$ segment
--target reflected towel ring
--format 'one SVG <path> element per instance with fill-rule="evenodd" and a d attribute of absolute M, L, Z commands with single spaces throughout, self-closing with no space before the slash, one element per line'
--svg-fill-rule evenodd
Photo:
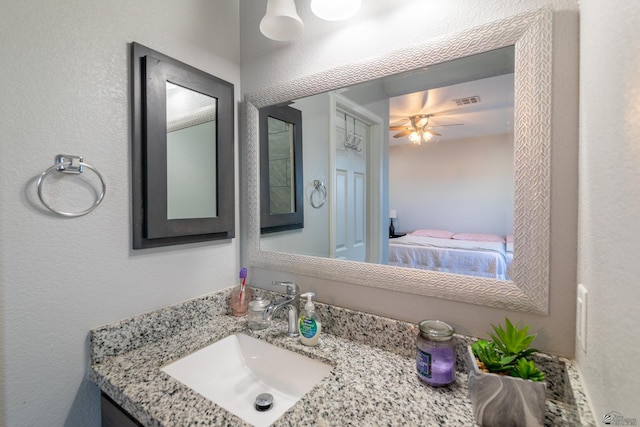
<path fill-rule="evenodd" d="M 82 157 L 69 155 L 58 154 L 55 158 L 55 164 L 44 171 L 37 180 L 37 187 L 38 197 L 45 207 L 52 212 L 62 216 L 71 217 L 76 217 L 86 215 L 95 209 L 102 201 L 106 192 L 106 185 L 102 175 L 94 168 L 88 164 L 84 163 Z M 79 174 L 83 172 L 84 168 L 90 169 L 97 175 L 101 182 L 102 188 L 100 193 L 91 207 L 83 211 L 74 213 L 59 211 L 50 206 L 44 199 L 42 193 L 42 184 L 49 173 L 55 170 L 64 173 Z"/>
<path fill-rule="evenodd" d="M 323 206 L 326 200 L 327 191 L 325 186 L 323 182 L 318 180 L 314 180 L 314 188 L 311 193 L 310 198 L 310 202 L 311 206 L 315 208 L 319 208 Z M 320 195 L 321 200 L 317 204 L 314 200 L 317 193 L 319 197 Z"/>

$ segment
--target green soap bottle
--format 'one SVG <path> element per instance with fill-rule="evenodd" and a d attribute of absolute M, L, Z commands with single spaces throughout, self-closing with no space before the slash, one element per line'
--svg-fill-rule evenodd
<path fill-rule="evenodd" d="M 307 302 L 305 304 L 304 309 L 300 317 L 299 316 L 298 328 L 301 343 L 308 346 L 317 346 L 318 344 L 319 336 L 321 332 L 321 323 L 315 312 L 315 308 L 312 299 L 316 294 L 312 292 L 308 292 L 301 295 L 302 298 L 307 298 Z"/>

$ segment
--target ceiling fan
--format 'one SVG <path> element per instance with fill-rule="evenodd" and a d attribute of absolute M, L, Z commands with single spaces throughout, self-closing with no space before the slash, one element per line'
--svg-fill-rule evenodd
<path fill-rule="evenodd" d="M 422 141 L 428 142 L 436 136 L 442 136 L 433 129 L 433 127 L 442 127 L 463 125 L 462 123 L 443 125 L 429 125 L 429 121 L 433 114 L 424 114 L 422 115 L 416 115 L 408 117 L 411 126 L 390 126 L 390 131 L 401 131 L 394 135 L 394 138 L 399 138 L 407 136 L 411 142 L 417 145 L 420 145 Z"/>

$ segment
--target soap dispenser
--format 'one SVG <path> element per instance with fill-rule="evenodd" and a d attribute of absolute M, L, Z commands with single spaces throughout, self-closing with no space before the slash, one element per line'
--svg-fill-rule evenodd
<path fill-rule="evenodd" d="M 307 301 L 304 306 L 304 309 L 299 319 L 298 327 L 300 336 L 301 343 L 308 346 L 317 346 L 319 337 L 321 330 L 321 323 L 315 312 L 315 308 L 312 299 L 316 294 L 312 292 L 308 292 L 301 295 L 301 298 L 307 298 Z"/>

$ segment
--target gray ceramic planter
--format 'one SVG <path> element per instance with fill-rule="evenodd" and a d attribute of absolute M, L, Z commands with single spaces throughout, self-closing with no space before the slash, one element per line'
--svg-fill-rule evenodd
<path fill-rule="evenodd" d="M 545 417 L 546 383 L 526 380 L 519 378 L 482 372 L 478 367 L 470 345 L 467 349 L 468 383 L 469 396 L 472 403 L 476 421 L 478 425 L 491 427 L 496 426 L 543 426 Z"/>

